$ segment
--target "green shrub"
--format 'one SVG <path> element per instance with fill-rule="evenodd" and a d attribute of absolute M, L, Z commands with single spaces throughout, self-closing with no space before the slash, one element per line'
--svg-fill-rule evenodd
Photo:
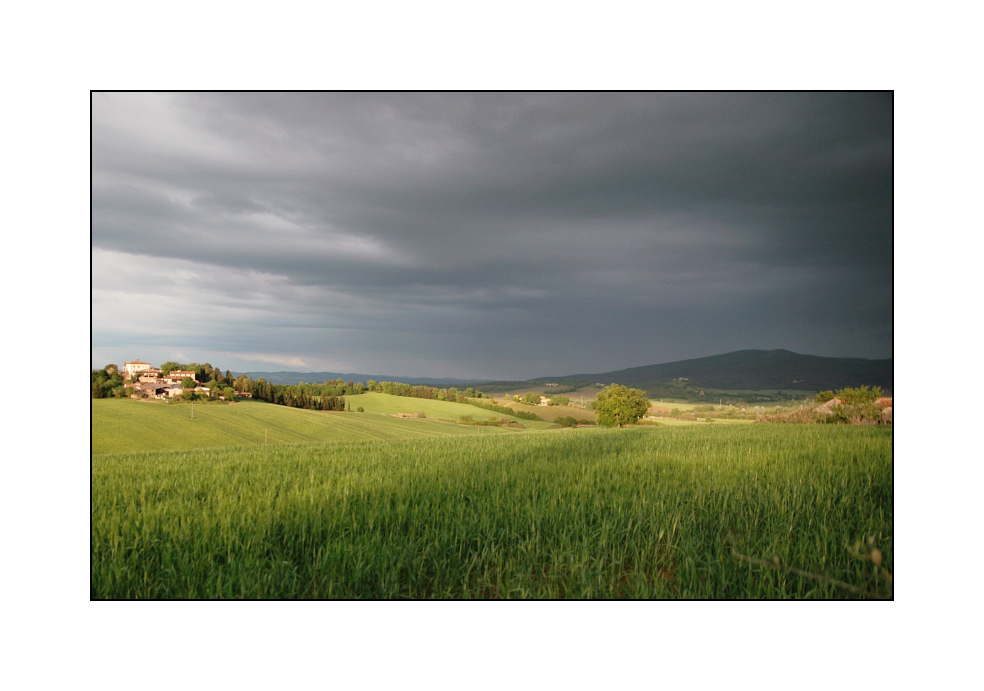
<path fill-rule="evenodd" d="M 849 406 L 853 406 L 871 404 L 882 395 L 882 391 L 881 387 L 874 387 L 862 386 L 858 388 L 848 388 L 842 389 L 837 392 L 836 397 L 841 400 L 844 405 Z"/>

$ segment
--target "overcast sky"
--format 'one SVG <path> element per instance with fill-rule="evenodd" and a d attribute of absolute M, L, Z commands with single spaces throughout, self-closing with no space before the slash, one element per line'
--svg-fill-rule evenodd
<path fill-rule="evenodd" d="M 134 359 L 208 362 L 232 370 L 352 371 L 412 376 L 514 379 L 617 369 L 753 348 L 783 348 L 808 354 L 878 358 L 892 357 L 892 96 L 884 94 L 94 94 L 92 100 L 92 367 Z"/>

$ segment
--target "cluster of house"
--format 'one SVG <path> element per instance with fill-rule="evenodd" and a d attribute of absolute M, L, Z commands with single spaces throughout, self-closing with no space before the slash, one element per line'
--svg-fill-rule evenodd
<path fill-rule="evenodd" d="M 150 398 L 165 399 L 181 395 L 185 390 L 180 383 L 186 378 L 195 378 L 195 371 L 172 370 L 166 374 L 161 374 L 161 369 L 139 360 L 124 363 L 123 370 L 125 380 L 129 381 L 132 377 L 136 376 L 138 381 L 134 385 L 134 398 Z M 193 391 L 208 393 L 209 387 L 197 385 Z"/>

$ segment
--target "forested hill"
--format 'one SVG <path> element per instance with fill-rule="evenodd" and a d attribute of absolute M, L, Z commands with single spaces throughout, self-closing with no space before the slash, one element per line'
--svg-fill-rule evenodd
<path fill-rule="evenodd" d="M 780 349 L 776 350 L 745 350 L 719 355 L 655 365 L 644 366 L 597 374 L 577 374 L 555 380 L 579 380 L 642 387 L 646 384 L 674 380 L 685 376 L 691 384 L 715 389 L 732 390 L 794 389 L 818 391 L 865 385 L 880 386 L 890 390 L 893 386 L 893 359 L 876 360 L 826 357 L 799 354 Z"/>
<path fill-rule="evenodd" d="M 456 386 L 475 385 L 483 391 L 482 384 L 490 384 L 488 390 L 503 390 L 546 382 L 560 382 L 574 387 L 597 382 L 605 384 L 616 383 L 645 389 L 654 383 L 686 378 L 691 386 L 725 390 L 755 390 L 780 389 L 818 391 L 865 385 L 878 386 L 890 390 L 893 386 L 893 359 L 876 360 L 826 357 L 799 354 L 780 349 L 776 350 L 745 350 L 701 358 L 631 368 L 603 373 L 577 374 L 560 377 L 544 377 L 518 382 L 484 382 L 474 379 L 436 378 L 328 372 L 246 372 L 253 379 L 262 378 L 271 383 L 295 385 L 302 381 L 312 383 L 337 380 L 365 382 L 369 380 L 399 382 L 432 386 Z"/>

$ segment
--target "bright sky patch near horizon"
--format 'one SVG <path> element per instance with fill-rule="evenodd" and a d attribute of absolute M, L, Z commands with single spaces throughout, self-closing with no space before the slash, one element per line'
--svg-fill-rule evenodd
<path fill-rule="evenodd" d="M 510 379 L 612 370 L 751 348 L 781 348 L 817 355 L 892 358 L 893 149 L 891 93 L 553 93 L 219 94 L 93 93 L 92 98 L 92 366 L 128 359 L 198 361 L 229 369 L 363 372 L 415 376 Z"/>

